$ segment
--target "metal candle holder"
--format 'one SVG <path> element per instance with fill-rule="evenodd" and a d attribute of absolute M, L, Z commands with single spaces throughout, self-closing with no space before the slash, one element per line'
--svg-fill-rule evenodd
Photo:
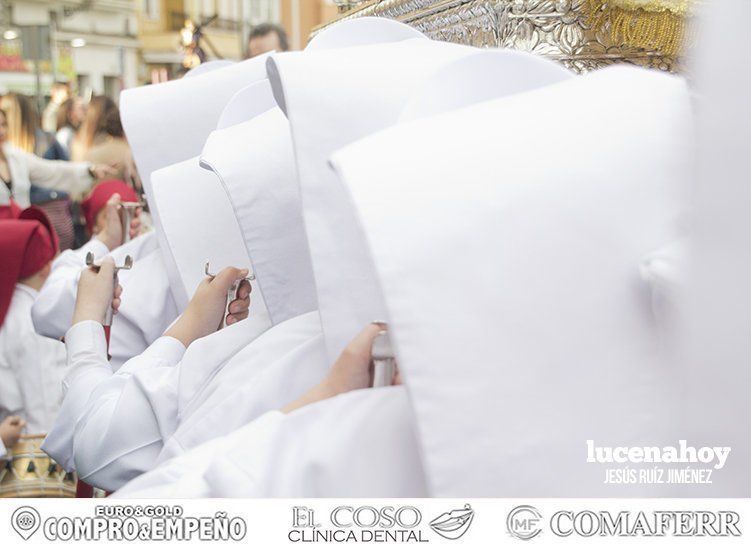
<path fill-rule="evenodd" d="M 229 315 L 229 304 L 237 298 L 237 292 L 242 279 L 233 282 L 227 291 L 227 297 L 224 314 L 219 328 L 223 328 L 225 325 L 227 316 Z M 210 265 L 209 261 L 206 261 L 204 270 L 204 274 L 212 279 L 216 277 L 215 273 L 210 272 Z M 251 280 L 255 280 L 255 276 L 253 274 L 249 274 L 245 279 Z"/>
<path fill-rule="evenodd" d="M 130 270 L 133 265 L 133 258 L 127 254 L 122 265 L 116 265 L 114 269 L 114 275 L 115 281 L 114 283 L 113 294 L 110 300 L 105 316 L 103 325 L 107 327 L 111 325 L 113 316 L 112 301 L 112 297 L 114 297 L 114 288 L 116 288 L 118 284 L 117 278 L 119 270 Z M 93 270 L 97 272 L 100 270 L 100 265 L 95 264 L 95 258 L 93 253 L 88 252 L 86 256 L 86 265 Z"/>
<path fill-rule="evenodd" d="M 123 236 L 123 244 L 129 242 L 131 239 L 130 232 L 132 220 L 135 219 L 136 211 L 144 207 L 144 203 L 140 202 L 124 202 L 120 204 L 120 214 Z"/>
<path fill-rule="evenodd" d="M 371 359 L 373 366 L 373 387 L 386 387 L 392 385 L 395 373 L 395 357 L 388 332 L 389 331 L 383 330 L 375 338 L 371 350 Z"/>

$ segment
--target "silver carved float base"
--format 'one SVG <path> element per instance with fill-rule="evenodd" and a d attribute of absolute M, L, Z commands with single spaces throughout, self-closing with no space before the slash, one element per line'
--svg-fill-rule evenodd
<path fill-rule="evenodd" d="M 584 8 L 584 0 L 372 0 L 359 3 L 330 23 L 315 29 L 312 35 L 324 28 L 340 21 L 356 17 L 370 16 L 387 17 L 409 24 L 433 39 L 481 47 L 497 47 L 526 51 L 556 60 L 578 74 L 618 62 L 625 62 L 667 71 L 681 71 L 680 62 L 676 59 L 659 53 L 613 43 L 608 30 L 596 32 L 587 25 L 587 14 Z"/>

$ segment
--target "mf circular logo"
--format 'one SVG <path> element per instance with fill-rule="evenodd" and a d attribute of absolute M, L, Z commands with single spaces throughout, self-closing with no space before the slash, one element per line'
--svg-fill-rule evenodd
<path fill-rule="evenodd" d="M 509 512 L 506 522 L 508 533 L 513 537 L 523 540 L 529 540 L 539 535 L 542 529 L 542 516 L 535 507 L 527 505 L 522 505 L 515 508 Z"/>

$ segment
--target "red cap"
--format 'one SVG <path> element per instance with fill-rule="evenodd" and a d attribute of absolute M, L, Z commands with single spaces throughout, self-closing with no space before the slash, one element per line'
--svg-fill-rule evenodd
<path fill-rule="evenodd" d="M 32 205 L 27 208 L 22 210 L 18 216 L 18 219 L 32 221 L 36 221 L 42 224 L 46 232 L 53 249 L 53 257 L 59 252 L 59 239 L 56 231 L 49 217 L 43 209 Z M 23 275 L 19 277 L 27 277 Z"/>
<path fill-rule="evenodd" d="M 43 211 L 37 208 L 32 207 L 23 211 L 18 219 L 0 219 L 0 261 L 4 264 L 0 269 L 0 326 L 2 326 L 11 301 L 16 283 L 21 279 L 32 275 L 40 270 L 55 257 L 58 249 L 57 236 L 46 215 Z"/>
<path fill-rule="evenodd" d="M 0 205 L 0 219 L 14 219 L 19 217 L 21 213 L 21 208 L 11 199 L 8 204 Z"/>
<path fill-rule="evenodd" d="M 98 213 L 106 204 L 109 199 L 115 194 L 119 194 L 122 202 L 138 202 L 138 196 L 131 186 L 120 180 L 104 180 L 96 185 L 87 198 L 81 202 L 81 206 L 86 222 L 87 232 L 92 233 L 96 221 L 96 217 Z"/>

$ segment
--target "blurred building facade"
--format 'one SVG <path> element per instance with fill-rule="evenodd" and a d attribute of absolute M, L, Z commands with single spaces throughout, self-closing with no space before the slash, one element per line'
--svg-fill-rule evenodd
<path fill-rule="evenodd" d="M 337 13 L 337 8 L 333 0 L 281 0 L 280 12 L 281 16 L 281 23 L 287 31 L 290 39 L 290 45 L 293 50 L 303 49 L 313 28 L 334 18 Z"/>
<path fill-rule="evenodd" d="M 333 0 L 139 0 L 139 36 L 141 44 L 144 71 L 141 75 L 145 81 L 157 82 L 178 77 L 183 70 L 186 57 L 184 42 L 192 29 L 199 29 L 201 33 L 200 47 L 207 60 L 223 59 L 238 60 L 245 56 L 249 32 L 254 25 L 265 22 L 281 24 L 288 33 L 291 49 L 300 49 L 304 47 L 311 29 L 333 17 L 337 11 Z"/>
<path fill-rule="evenodd" d="M 56 80 L 70 82 L 81 93 L 105 94 L 116 99 L 121 89 L 138 84 L 139 43 L 137 33 L 138 21 L 135 0 L 69 0 L 65 2 L 42 0 L 0 0 L 0 91 L 16 91 L 32 95 L 37 94 L 37 84 L 41 95 L 47 95 L 52 82 Z"/>
<path fill-rule="evenodd" d="M 200 31 L 201 60 L 225 59 L 239 60 L 245 57 L 249 32 L 256 23 L 271 22 L 281 24 L 288 34 L 292 50 L 304 48 L 312 28 L 333 18 L 337 11 L 333 0 L 64 0 L 0 0 L 0 93 L 15 91 L 39 96 L 42 103 L 54 81 L 68 81 L 81 94 L 104 94 L 116 99 L 123 88 L 180 77 L 185 71 L 186 58 L 191 52 L 184 47 L 192 32 Z"/>
<path fill-rule="evenodd" d="M 243 37 L 245 22 L 252 14 L 251 4 L 262 4 L 266 9 L 265 16 L 278 20 L 278 10 L 272 9 L 279 3 L 271 0 L 264 2 L 254 2 L 250 0 L 139 0 L 139 34 L 142 50 L 143 67 L 145 72 L 141 74 L 144 80 L 155 82 L 176 77 L 183 71 L 183 63 L 185 56 L 182 33 L 187 26 L 200 27 L 203 36 L 199 43 L 206 55 L 207 60 L 223 58 L 233 60 L 241 59 L 244 48 Z"/>

